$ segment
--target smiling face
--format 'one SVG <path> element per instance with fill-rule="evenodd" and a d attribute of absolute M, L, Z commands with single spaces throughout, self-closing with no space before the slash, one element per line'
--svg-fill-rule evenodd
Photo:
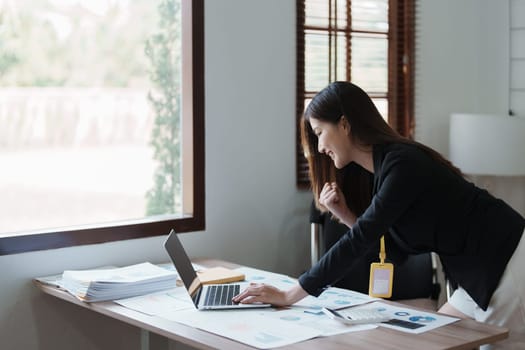
<path fill-rule="evenodd" d="M 350 130 L 350 126 L 345 118 L 341 117 L 336 123 L 325 122 L 315 118 L 310 118 L 309 122 L 312 129 L 318 140 L 318 152 L 328 155 L 332 160 L 336 168 L 340 169 L 346 166 L 353 160 L 352 156 L 353 146 Z"/>

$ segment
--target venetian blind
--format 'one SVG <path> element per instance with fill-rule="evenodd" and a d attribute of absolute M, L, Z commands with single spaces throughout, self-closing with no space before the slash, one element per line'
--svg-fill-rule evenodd
<path fill-rule="evenodd" d="M 297 143 L 297 184 L 299 188 L 309 188 L 308 167 L 300 142 L 299 122 L 305 107 L 314 95 L 331 82 L 336 81 L 351 81 L 365 90 L 370 96 L 385 119 L 404 136 L 412 136 L 412 97 L 411 60 L 413 48 L 413 0 L 297 0 L 297 7 Z"/>

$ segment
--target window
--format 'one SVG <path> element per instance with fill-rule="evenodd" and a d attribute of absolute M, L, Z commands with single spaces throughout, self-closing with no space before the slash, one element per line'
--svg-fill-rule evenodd
<path fill-rule="evenodd" d="M 412 77 L 413 65 L 413 19 L 414 5 L 413 0 L 297 0 L 297 91 L 296 95 L 297 127 L 305 107 L 315 94 L 331 82 L 339 80 L 350 81 L 364 89 L 370 96 L 385 119 L 403 136 L 413 137 L 413 81 Z M 303 153 L 298 129 L 297 134 L 297 187 L 309 189 L 308 165 Z"/>
<path fill-rule="evenodd" d="M 172 227 L 180 233 L 204 229 L 204 47 L 203 0 L 35 0 L 18 0 L 0 2 L 0 161 L 3 170 L 0 176 L 0 213 L 0 255 L 167 234 Z"/>

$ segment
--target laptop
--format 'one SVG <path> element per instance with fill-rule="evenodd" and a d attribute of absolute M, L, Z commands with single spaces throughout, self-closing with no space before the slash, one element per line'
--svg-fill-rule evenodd
<path fill-rule="evenodd" d="M 233 303 L 232 298 L 247 287 L 250 283 L 211 284 L 203 285 L 194 270 L 190 260 L 184 249 L 180 240 L 174 230 L 171 230 L 164 245 L 184 285 L 197 309 L 202 310 L 233 309 L 269 307 L 272 305 L 260 303 L 247 304 Z"/>

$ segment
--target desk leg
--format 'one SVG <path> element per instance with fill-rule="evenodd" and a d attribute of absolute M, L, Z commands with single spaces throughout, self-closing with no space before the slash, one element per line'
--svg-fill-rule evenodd
<path fill-rule="evenodd" d="M 150 341 L 150 335 L 149 331 L 142 329 L 140 331 L 140 341 L 141 343 L 140 350 L 149 350 L 150 346 L 149 347 Z"/>

